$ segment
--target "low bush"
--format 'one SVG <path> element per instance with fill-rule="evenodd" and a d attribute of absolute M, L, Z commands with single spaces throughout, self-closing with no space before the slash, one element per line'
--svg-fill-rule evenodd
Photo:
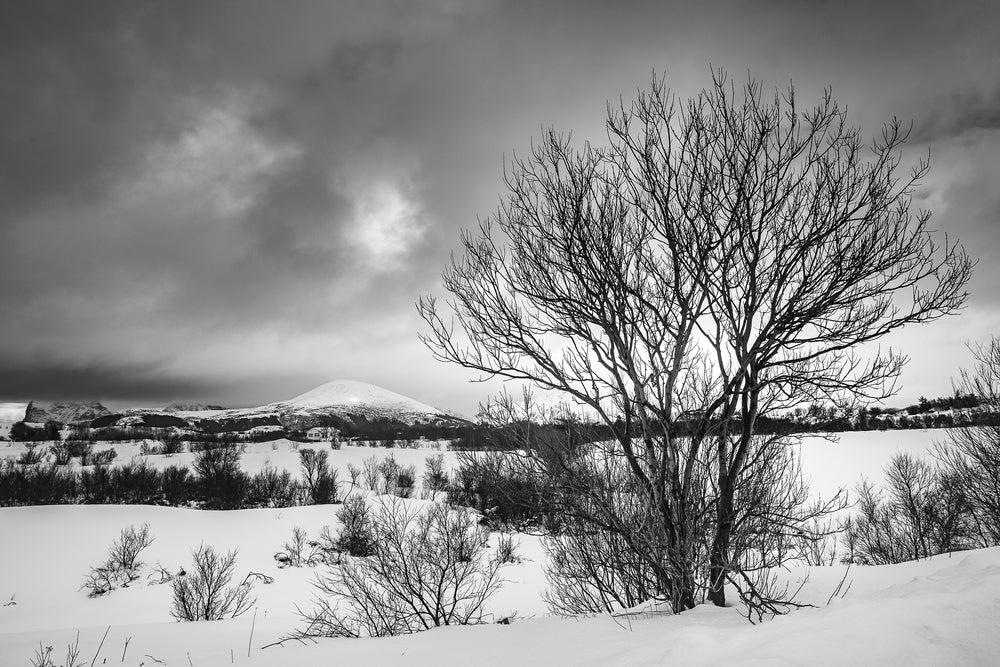
<path fill-rule="evenodd" d="M 282 545 L 282 549 L 274 555 L 274 559 L 279 562 L 279 567 L 291 567 L 316 566 L 326 560 L 320 541 L 310 541 L 305 530 L 298 526 L 294 526 L 292 534 L 292 539 Z"/>
<path fill-rule="evenodd" d="M 197 495 L 197 484 L 188 467 L 181 465 L 173 465 L 164 469 L 161 473 L 161 492 L 166 504 L 173 506 L 177 506 L 186 504 Z"/>
<path fill-rule="evenodd" d="M 395 495 L 404 498 L 413 498 L 416 481 L 416 468 L 412 465 L 403 467 L 400 467 L 396 478 L 396 482 Z"/>
<path fill-rule="evenodd" d="M 847 549 L 846 561 L 866 565 L 892 564 L 920 559 L 943 553 L 969 548 L 975 544 L 970 541 L 971 533 L 969 503 L 959 479 L 928 462 L 906 453 L 897 453 L 886 467 L 886 496 L 865 480 L 857 488 L 857 512 L 847 520 L 843 538 Z"/>
<path fill-rule="evenodd" d="M 101 504 L 115 502 L 111 481 L 110 467 L 106 465 L 95 465 L 90 469 L 80 471 L 79 482 L 82 502 L 89 504 Z"/>
<path fill-rule="evenodd" d="M 453 474 L 447 490 L 448 503 L 474 508 L 480 512 L 493 529 L 519 529 L 532 526 L 543 526 L 556 530 L 559 520 L 558 513 L 554 511 L 554 490 L 546 486 L 539 475 L 529 474 L 513 452 L 492 451 L 483 453 L 462 452 L 459 456 L 459 464 Z"/>
<path fill-rule="evenodd" d="M 105 465 L 109 464 L 117 458 L 117 454 L 116 450 L 110 448 L 95 452 L 89 453 L 84 457 L 81 458 L 81 465 Z"/>
<path fill-rule="evenodd" d="M 43 448 L 38 447 L 34 444 L 29 444 L 26 449 L 17 459 L 17 463 L 24 465 L 32 465 L 40 463 L 43 459 L 45 454 Z"/>
<path fill-rule="evenodd" d="M 194 470 L 198 478 L 201 496 L 207 507 L 218 509 L 235 509 L 240 507 L 245 496 L 249 477 L 240 469 L 240 460 L 244 446 L 232 442 L 219 445 L 207 447 L 197 452 L 194 462 Z"/>
<path fill-rule="evenodd" d="M 274 508 L 289 507 L 299 504 L 300 487 L 287 470 L 278 471 L 270 462 L 266 461 L 261 471 L 249 477 L 247 486 L 246 497 L 243 502 L 244 506 L 257 507 L 270 507 Z"/>
<path fill-rule="evenodd" d="M 364 486 L 371 491 L 380 492 L 382 476 L 379 457 L 372 456 L 362 460 L 361 479 Z"/>
<path fill-rule="evenodd" d="M 518 554 L 519 543 L 514 541 L 514 534 L 501 534 L 498 539 L 497 553 L 496 557 L 502 564 L 518 564 L 522 562 L 521 556 Z"/>
<path fill-rule="evenodd" d="M 81 465 L 87 465 L 87 462 L 91 455 L 92 449 L 92 443 L 85 440 L 69 439 L 64 442 L 70 457 L 81 459 Z"/>
<path fill-rule="evenodd" d="M 140 446 L 140 455 L 144 456 L 159 455 L 163 454 L 164 452 L 162 444 L 158 443 L 151 443 L 147 441 L 143 441 Z"/>
<path fill-rule="evenodd" d="M 134 460 L 124 465 L 115 467 L 109 467 L 112 502 L 132 504 L 154 504 L 161 499 L 160 473 L 145 461 Z"/>
<path fill-rule="evenodd" d="M 179 621 L 219 620 L 225 618 L 235 618 L 246 612 L 255 602 L 249 580 L 236 586 L 231 585 L 236 564 L 237 550 L 232 550 L 221 556 L 212 547 L 202 544 L 193 554 L 194 564 L 186 574 L 177 576 L 171 581 L 173 596 L 171 615 Z"/>
<path fill-rule="evenodd" d="M 149 531 L 148 523 L 136 529 L 134 525 L 122 530 L 118 539 L 109 547 L 107 559 L 103 565 L 92 568 L 82 587 L 89 590 L 88 597 L 97 597 L 120 587 L 126 587 L 138 578 L 143 563 L 138 557 L 154 540 Z"/>
<path fill-rule="evenodd" d="M 486 533 L 469 513 L 441 504 L 432 504 L 424 509 L 414 508 L 397 499 L 387 499 L 373 515 L 374 549 L 369 557 L 349 557 L 316 581 L 318 593 L 314 610 L 303 615 L 307 623 L 300 636 L 360 637 L 365 636 L 379 637 L 417 632 L 439 626 L 483 623 L 483 604 L 500 588 L 502 561 L 486 555 Z"/>
<path fill-rule="evenodd" d="M 69 450 L 65 443 L 58 443 L 49 447 L 49 451 L 53 456 L 53 463 L 56 465 L 68 465 L 71 459 Z"/>
<path fill-rule="evenodd" d="M 391 454 L 382 459 L 379 465 L 379 478 L 381 481 L 381 485 L 377 492 L 384 495 L 396 494 L 398 486 L 398 478 L 401 467 Z"/>
<path fill-rule="evenodd" d="M 426 458 L 424 470 L 422 477 L 423 492 L 433 499 L 438 492 L 444 491 L 448 488 L 449 482 L 449 476 L 445 469 L 444 458 L 442 454 L 437 455 Z"/>
<path fill-rule="evenodd" d="M 359 557 L 364 557 L 373 553 L 374 545 L 373 519 L 371 511 L 363 496 L 354 495 L 347 498 L 338 510 L 336 515 L 341 524 L 341 529 L 338 537 L 334 545 L 336 551 Z"/>
<path fill-rule="evenodd" d="M 67 644 L 66 654 L 60 665 L 57 666 L 52 657 L 54 649 L 53 646 L 44 646 L 39 641 L 39 648 L 35 650 L 35 655 L 31 658 L 29 663 L 31 667 L 85 667 L 87 663 L 80 659 L 79 638 L 79 632 L 78 630 L 76 641 L 72 644 Z"/>
<path fill-rule="evenodd" d="M 0 460 L 0 504 L 5 506 L 61 504 L 73 502 L 77 493 L 77 478 L 73 470 L 53 465 L 40 465 L 22 466 L 9 459 Z"/>
<path fill-rule="evenodd" d="M 162 437 L 161 444 L 162 454 L 169 456 L 185 452 L 184 451 L 184 443 L 180 436 L 176 434 L 169 434 Z"/>
<path fill-rule="evenodd" d="M 303 449 L 299 451 L 303 482 L 309 499 L 314 504 L 336 504 L 338 500 L 339 485 L 337 478 L 337 469 L 331 469 L 328 463 L 329 455 L 327 450 Z"/>

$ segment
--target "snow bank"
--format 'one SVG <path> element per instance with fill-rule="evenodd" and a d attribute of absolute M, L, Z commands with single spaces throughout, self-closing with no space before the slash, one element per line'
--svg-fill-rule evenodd
<path fill-rule="evenodd" d="M 818 605 L 757 626 L 748 625 L 736 608 L 701 607 L 679 616 L 641 614 L 625 618 L 595 617 L 564 619 L 543 616 L 541 552 L 536 539 L 521 537 L 528 561 L 507 571 L 510 584 L 489 607 L 497 618 L 518 612 L 513 624 L 444 628 L 415 635 L 383 639 L 331 640 L 262 648 L 296 627 L 295 605 L 309 605 L 311 569 L 278 569 L 271 556 L 296 524 L 312 532 L 333 521 L 332 507 L 216 512 L 139 506 L 68 506 L 2 509 L 0 515 L 6 544 L 0 554 L 0 599 L 17 603 L 0 608 L 0 664 L 25 664 L 41 641 L 60 654 L 79 630 L 82 655 L 89 664 L 108 626 L 112 626 L 99 656 L 119 665 L 126 638 L 130 638 L 124 665 L 155 664 L 151 657 L 171 665 L 278 665 L 301 664 L 439 665 L 651 665 L 655 664 L 826 665 L 877 664 L 924 665 L 994 665 L 1000 663 L 1000 635 L 995 630 L 1000 607 L 1000 549 L 961 553 L 903 565 L 850 569 L 846 596 L 826 602 L 844 575 L 843 567 L 803 568 L 787 573 L 792 582 L 808 577 L 800 599 Z M 122 527 L 148 521 L 156 540 L 143 557 L 173 569 L 190 561 L 189 551 L 203 541 L 223 549 L 239 547 L 238 570 L 241 576 L 251 569 L 276 577 L 274 584 L 257 586 L 257 615 L 216 622 L 175 623 L 169 617 L 170 588 L 141 582 L 92 601 L 78 588 L 89 566 L 98 563 Z"/>

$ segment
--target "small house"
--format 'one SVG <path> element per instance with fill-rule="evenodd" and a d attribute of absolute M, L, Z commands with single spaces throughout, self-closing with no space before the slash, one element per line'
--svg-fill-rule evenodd
<path fill-rule="evenodd" d="M 339 443 L 339 432 L 336 428 L 320 426 L 310 428 L 306 432 L 306 439 L 311 442 L 317 442 L 328 441 L 334 444 Z"/>

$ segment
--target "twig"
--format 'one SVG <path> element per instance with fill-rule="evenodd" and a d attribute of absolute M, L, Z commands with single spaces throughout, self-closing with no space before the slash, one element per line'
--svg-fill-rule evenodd
<path fill-rule="evenodd" d="M 846 580 L 851 568 L 851 564 L 849 563 L 842 578 L 828 599 L 827 603 L 827 607 L 835 596 L 843 598 L 847 593 L 853 583 L 853 579 L 846 590 L 845 589 L 841 595 L 841 590 Z"/>
<path fill-rule="evenodd" d="M 131 639 L 131 635 L 125 639 L 124 644 L 123 652 L 121 660 L 121 662 L 124 662 L 125 656 L 127 651 L 128 645 Z"/>
<path fill-rule="evenodd" d="M 252 640 L 257 612 L 257 608 L 255 605 L 254 612 L 250 633 L 250 636 L 248 640 L 248 646 L 247 657 L 249 658 L 251 654 L 251 648 Z"/>
<path fill-rule="evenodd" d="M 294 635 L 282 638 L 276 641 L 263 646 L 260 648 L 264 649 L 275 646 L 283 647 L 285 642 L 290 641 L 297 641 L 301 644 L 306 645 L 308 641 L 318 645 L 318 641 L 313 637 L 306 635 L 300 636 Z"/>
<path fill-rule="evenodd" d="M 252 577 L 256 578 L 263 582 L 265 585 L 273 583 L 274 578 L 268 575 L 251 571 L 250 571 L 244 580 L 241 585 L 247 585 L 250 581 Z"/>
<path fill-rule="evenodd" d="M 97 652 L 94 657 L 91 663 L 91 667 L 95 664 L 97 659 L 99 656 L 105 640 L 107 636 L 111 626 L 109 625 L 106 630 L 98 648 Z"/>
<path fill-rule="evenodd" d="M 145 657 L 149 658 L 158 664 L 166 664 L 165 661 L 158 659 L 155 657 L 149 654 L 145 654 Z"/>

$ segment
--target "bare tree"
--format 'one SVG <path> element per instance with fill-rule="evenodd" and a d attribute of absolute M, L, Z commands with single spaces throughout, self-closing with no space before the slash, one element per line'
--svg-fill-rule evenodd
<path fill-rule="evenodd" d="M 179 621 L 217 620 L 228 617 L 235 618 L 246 612 L 255 602 L 249 577 L 242 584 L 230 586 L 236 564 L 237 550 L 232 550 L 221 556 L 212 547 L 202 544 L 193 554 L 194 562 L 191 573 L 176 577 L 172 580 L 173 600 L 171 615 Z"/>
<path fill-rule="evenodd" d="M 959 479 L 931 463 L 906 453 L 897 453 L 885 468 L 886 478 L 885 493 L 865 480 L 858 487 L 857 512 L 846 522 L 845 541 L 848 547 L 847 561 L 866 565 L 877 565 L 898 563 L 969 548 L 968 504 L 965 491 Z"/>
<path fill-rule="evenodd" d="M 969 505 L 972 525 L 972 536 L 977 546 L 988 547 L 1000 545 L 1000 420 L 1000 338 L 994 337 L 989 344 L 974 348 L 976 365 L 972 373 L 964 370 L 956 392 L 975 395 L 983 411 L 992 421 L 980 425 L 949 429 L 947 442 L 937 447 L 936 453 L 944 469 L 954 477 L 961 488 Z"/>
<path fill-rule="evenodd" d="M 814 399 L 882 398 L 890 394 L 905 358 L 890 351 L 863 358 L 857 349 L 903 326 L 955 312 L 963 305 L 972 263 L 956 245 L 937 246 L 928 228 L 929 212 L 910 213 L 911 193 L 929 166 L 921 160 L 908 175 L 900 175 L 901 151 L 908 132 L 894 119 L 868 147 L 827 91 L 816 106 L 801 110 L 791 89 L 766 99 L 759 81 L 751 80 L 738 91 L 717 71 L 709 88 L 681 104 L 658 79 L 632 103 L 608 109 L 608 148 L 573 148 L 569 139 L 549 131 L 526 159 L 515 159 L 505 178 L 508 192 L 495 215 L 481 222 L 478 234 L 463 234 L 464 253 L 444 271 L 450 315 L 430 296 L 417 305 L 430 329 L 423 339 L 439 358 L 496 377 L 522 381 L 561 393 L 588 407 L 609 430 L 650 517 L 643 528 L 651 549 L 644 556 L 676 611 L 694 606 L 697 536 L 703 496 L 699 468 L 711 464 L 712 508 L 708 598 L 725 605 L 725 584 L 753 587 L 741 571 L 740 498 L 752 478 L 754 457 L 767 458 L 780 441 L 756 438 L 759 417 Z M 742 599 L 761 598 L 751 590 Z"/>
<path fill-rule="evenodd" d="M 443 625 L 463 625 L 481 623 L 484 615 L 483 603 L 502 585 L 499 573 L 505 562 L 486 556 L 486 535 L 466 510 L 457 510 L 443 504 L 431 503 L 424 509 L 414 508 L 391 496 L 372 515 L 373 540 L 370 553 L 363 557 L 348 556 L 317 580 L 316 609 L 302 614 L 308 625 L 296 636 L 335 636 L 339 637 L 384 636 L 412 633 Z"/>

